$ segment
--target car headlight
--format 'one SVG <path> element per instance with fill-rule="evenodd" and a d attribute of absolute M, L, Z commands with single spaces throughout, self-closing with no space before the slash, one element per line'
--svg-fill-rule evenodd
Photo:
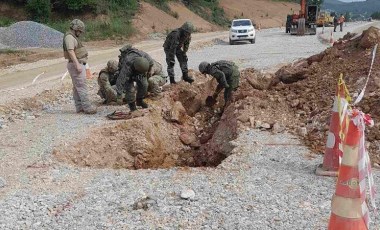
<path fill-rule="evenodd" d="M 251 28 L 253 29 L 248 29 L 248 32 L 251 32 L 255 29 Z"/>
<path fill-rule="evenodd" d="M 239 32 L 236 30 L 231 30 L 231 32 L 235 33 Z"/>

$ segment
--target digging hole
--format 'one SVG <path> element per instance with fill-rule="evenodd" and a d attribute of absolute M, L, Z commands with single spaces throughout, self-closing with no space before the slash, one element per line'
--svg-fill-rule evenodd
<path fill-rule="evenodd" d="M 227 108 L 221 117 L 220 107 L 223 103 L 223 95 L 221 94 L 219 99 L 220 103 L 211 108 L 205 106 L 204 102 L 207 96 L 212 93 L 216 86 L 215 81 L 193 73 L 197 80 L 197 84 L 180 83 L 174 86 L 168 86 L 171 88 L 164 93 L 164 97 L 158 101 L 146 100 L 150 106 L 149 110 L 145 110 L 145 115 L 140 117 L 118 122 L 116 126 L 100 128 L 92 131 L 84 140 L 69 146 L 58 146 L 53 153 L 58 160 L 83 167 L 106 168 L 151 169 L 185 166 L 193 167 L 204 166 L 214 167 L 221 163 L 230 153 L 233 148 L 229 142 L 237 137 L 237 124 L 233 108 Z"/>

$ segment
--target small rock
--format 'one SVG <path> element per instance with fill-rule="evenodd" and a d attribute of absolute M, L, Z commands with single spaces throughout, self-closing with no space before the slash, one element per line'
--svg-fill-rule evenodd
<path fill-rule="evenodd" d="M 251 127 L 255 127 L 255 118 L 254 117 L 250 117 L 249 119 L 250 125 Z"/>
<path fill-rule="evenodd" d="M 271 128 L 271 125 L 267 123 L 262 123 L 260 127 L 260 128 L 269 129 Z"/>
<path fill-rule="evenodd" d="M 297 132 L 300 136 L 305 137 L 307 135 L 307 131 L 306 127 L 299 127 L 297 131 Z"/>
<path fill-rule="evenodd" d="M 300 102 L 298 99 L 296 99 L 291 102 L 291 107 L 294 108 L 298 106 Z"/>
<path fill-rule="evenodd" d="M 0 188 L 5 187 L 7 185 L 6 181 L 2 178 L 0 176 Z"/>
<path fill-rule="evenodd" d="M 170 112 L 171 116 L 170 119 L 172 122 L 176 122 L 180 124 L 182 124 L 186 122 L 187 115 L 186 110 L 183 106 L 181 102 L 177 101 L 176 101 L 173 106 Z"/>
<path fill-rule="evenodd" d="M 197 142 L 197 138 L 195 134 L 183 133 L 180 135 L 180 139 L 182 143 L 186 145 L 191 145 L 189 144 L 195 143 Z"/>
<path fill-rule="evenodd" d="M 275 133 L 279 133 L 283 132 L 285 128 L 283 127 L 277 123 L 275 123 L 274 125 L 273 123 L 272 131 Z"/>
<path fill-rule="evenodd" d="M 182 191 L 180 196 L 183 200 L 184 199 L 194 200 L 195 196 L 195 192 L 193 190 L 189 189 L 186 189 Z"/>
<path fill-rule="evenodd" d="M 236 119 L 244 123 L 249 121 L 250 119 L 250 117 L 246 114 L 242 114 Z"/>
<path fill-rule="evenodd" d="M 255 128 L 260 128 L 262 124 L 262 122 L 260 121 L 254 121 L 255 125 Z"/>
<path fill-rule="evenodd" d="M 156 205 L 157 205 L 157 201 L 154 199 L 148 196 L 140 199 L 134 203 L 133 208 L 135 210 L 141 209 L 146 210 L 147 210 L 152 207 Z"/>
<path fill-rule="evenodd" d="M 379 169 L 380 169 L 380 164 L 376 163 L 374 163 L 374 168 Z"/>
<path fill-rule="evenodd" d="M 30 120 L 34 120 L 36 117 L 32 115 L 30 115 L 25 117 L 27 118 L 25 119 Z"/>

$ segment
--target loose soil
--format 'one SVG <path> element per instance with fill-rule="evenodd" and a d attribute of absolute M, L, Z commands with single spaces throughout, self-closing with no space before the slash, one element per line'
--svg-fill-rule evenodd
<path fill-rule="evenodd" d="M 348 34 L 342 39 L 335 43 L 334 46 L 321 53 L 282 68 L 277 73 L 273 83 L 282 82 L 270 89 L 270 95 L 280 95 L 284 98 L 286 103 L 293 109 L 292 115 L 299 118 L 300 125 L 307 127 L 308 133 L 304 139 L 306 144 L 317 153 L 323 153 L 327 137 L 326 133 L 329 129 L 330 116 L 339 76 L 343 74 L 346 83 L 349 91 L 352 98 L 355 99 L 363 88 L 369 71 L 372 57 L 372 49 L 375 45 L 380 43 L 380 36 L 379 29 L 371 26 L 368 30 L 364 31 L 362 35 L 354 37 L 354 34 Z M 380 71 L 380 52 L 378 48 L 371 76 L 368 83 L 364 98 L 357 106 L 362 111 L 371 115 L 375 121 L 375 126 L 367 129 L 366 140 L 367 138 L 371 158 L 373 163 L 380 163 L 380 123 L 378 123 L 380 116 L 379 103 Z"/>

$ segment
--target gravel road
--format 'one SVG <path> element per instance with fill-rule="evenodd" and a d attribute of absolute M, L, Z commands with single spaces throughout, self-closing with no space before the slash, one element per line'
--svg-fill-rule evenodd
<path fill-rule="evenodd" d="M 6 123 L 6 128 L 0 129 L 0 229 L 258 229 L 326 229 L 331 209 L 330 204 L 335 186 L 335 178 L 317 177 L 314 173 L 316 166 L 322 162 L 321 156 L 310 155 L 308 149 L 295 137 L 288 134 L 272 134 L 257 130 L 245 130 L 234 142 L 234 153 L 216 168 L 175 168 L 164 170 L 121 170 L 78 168 L 57 162 L 51 157 L 52 148 L 59 144 L 69 144 L 84 137 L 92 128 L 115 123 L 105 119 L 103 115 L 114 110 L 113 106 L 103 106 L 98 114 L 93 116 L 74 114 L 70 96 L 65 96 L 54 106 L 40 112 L 38 117 Z M 189 66 L 194 69 L 203 60 L 214 61 L 222 59 L 235 60 L 241 68 L 250 67 L 270 71 L 277 66 L 321 52 L 328 46 L 319 42 L 315 36 L 297 37 L 284 34 L 283 30 L 275 29 L 261 30 L 257 36 L 256 44 L 237 45 L 231 46 L 226 43 L 227 37 L 222 36 L 212 44 L 207 43 L 203 48 L 192 49 L 189 54 Z M 188 200 L 180 198 L 181 192 L 187 189 L 194 190 L 195 196 Z M 357 29 L 364 24 L 348 24 L 346 31 Z M 373 229 L 380 229 L 380 218 L 372 222 Z M 379 184 L 380 172 L 374 171 L 375 183 Z M 163 59 L 162 53 L 154 53 L 157 59 Z M 336 38 L 344 33 L 335 33 Z M 93 96 L 92 101 L 99 101 Z M 379 199 L 375 202 L 380 206 Z"/>

